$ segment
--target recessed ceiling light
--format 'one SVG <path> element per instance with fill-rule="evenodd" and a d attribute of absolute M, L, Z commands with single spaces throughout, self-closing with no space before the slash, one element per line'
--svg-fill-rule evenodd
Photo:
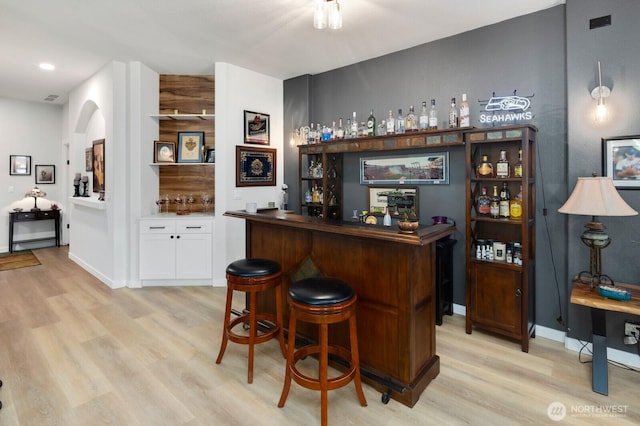
<path fill-rule="evenodd" d="M 40 62 L 39 67 L 44 70 L 51 71 L 55 69 L 55 67 L 53 64 L 47 63 L 41 63 Z"/>

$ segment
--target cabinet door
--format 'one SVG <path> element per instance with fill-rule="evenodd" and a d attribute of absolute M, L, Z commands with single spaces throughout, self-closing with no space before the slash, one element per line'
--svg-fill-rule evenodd
<path fill-rule="evenodd" d="M 176 266 L 176 278 L 181 279 L 207 279 L 212 278 L 212 234 L 181 233 L 176 240 L 176 252 L 175 256 Z"/>
<path fill-rule="evenodd" d="M 502 332 L 517 338 L 521 333 L 522 298 L 521 283 L 522 272 L 516 270 L 495 266 L 488 262 L 484 263 L 472 260 L 470 281 L 471 289 L 471 305 L 470 314 L 473 322 L 496 331 L 504 330 Z"/>
<path fill-rule="evenodd" d="M 176 251 L 175 238 L 173 234 L 161 233 L 157 234 L 140 234 L 140 248 L 139 252 L 140 258 L 140 279 L 171 279 L 175 278 L 176 269 L 175 268 L 175 253 Z"/>

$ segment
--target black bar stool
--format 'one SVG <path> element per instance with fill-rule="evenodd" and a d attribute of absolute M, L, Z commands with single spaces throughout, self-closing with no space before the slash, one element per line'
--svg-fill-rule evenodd
<path fill-rule="evenodd" d="M 284 407 L 289 392 L 292 379 L 302 387 L 321 391 L 321 424 L 326 425 L 328 421 L 328 409 L 327 394 L 329 390 L 339 389 L 353 380 L 360 404 L 365 407 L 367 403 L 361 386 L 356 321 L 356 294 L 353 288 L 339 279 L 326 277 L 306 278 L 293 284 L 288 291 L 288 302 L 290 310 L 290 318 L 285 378 L 284 385 L 278 407 Z M 319 344 L 310 344 L 295 350 L 295 336 L 297 320 L 319 325 Z M 341 346 L 328 344 L 328 325 L 349 320 L 350 350 Z M 297 361 L 311 354 L 318 354 L 319 362 L 319 378 L 312 378 L 301 373 L 296 367 Z M 350 363 L 348 370 L 336 378 L 328 378 L 328 354 L 334 355 Z"/>
<path fill-rule="evenodd" d="M 249 345 L 248 362 L 248 383 L 253 383 L 254 345 L 268 341 L 277 335 L 279 340 L 281 353 L 285 356 L 286 352 L 284 342 L 282 322 L 281 266 L 273 260 L 256 258 L 238 260 L 229 264 L 226 270 L 227 286 L 227 294 L 222 338 L 220 350 L 216 361 L 217 365 L 221 363 L 228 341 L 241 344 Z M 276 298 L 276 315 L 256 313 L 256 293 L 271 289 L 275 288 Z M 232 300 L 234 291 L 241 291 L 247 293 L 249 297 L 249 311 L 231 321 Z M 248 336 L 235 333 L 232 329 L 239 324 L 248 324 Z M 272 326 L 266 331 L 258 333 L 258 321 L 267 323 Z"/>

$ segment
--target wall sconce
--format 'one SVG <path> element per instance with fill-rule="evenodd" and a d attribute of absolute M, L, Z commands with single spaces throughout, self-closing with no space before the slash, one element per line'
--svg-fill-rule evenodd
<path fill-rule="evenodd" d="M 313 26 L 317 29 L 324 29 L 328 27 L 335 30 L 342 28 L 342 17 L 340 7 L 338 0 L 314 0 L 314 15 Z"/>
<path fill-rule="evenodd" d="M 596 123 L 602 123 L 608 120 L 608 111 L 605 104 L 605 98 L 609 97 L 611 93 L 611 88 L 602 85 L 601 66 L 600 61 L 598 61 L 598 86 L 594 88 L 591 92 L 591 97 L 597 101 L 595 116 Z"/>

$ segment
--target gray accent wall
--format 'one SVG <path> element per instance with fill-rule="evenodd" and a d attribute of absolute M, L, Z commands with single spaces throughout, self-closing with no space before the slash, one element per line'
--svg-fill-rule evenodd
<path fill-rule="evenodd" d="M 470 102 L 472 125 L 479 127 L 480 100 L 496 95 L 518 94 L 532 97 L 533 125 L 538 127 L 536 192 L 537 200 L 536 236 L 536 323 L 587 340 L 590 332 L 588 312 L 569 306 L 570 280 L 575 273 L 588 268 L 588 252 L 578 237 L 587 218 L 565 216 L 557 212 L 573 188 L 577 177 L 601 171 L 600 136 L 615 134 L 640 134 L 640 130 L 633 120 L 639 101 L 640 67 L 638 17 L 640 7 L 636 1 L 569 0 L 563 5 L 320 74 L 285 81 L 285 121 L 295 127 L 313 122 L 329 123 L 342 117 L 346 120 L 355 110 L 359 121 L 364 121 L 372 107 L 378 120 L 385 118 L 389 112 L 414 105 L 418 114 L 422 100 L 436 99 L 441 127 L 445 126 L 451 96 L 459 103 L 462 93 L 467 93 Z M 459 229 L 454 237 L 459 241 L 455 248 L 454 303 L 465 305 L 465 264 L 464 247 L 465 223 L 464 151 L 458 147 L 448 149 L 451 163 L 450 184 L 445 186 L 420 186 L 420 220 L 428 224 L 432 215 L 445 215 L 455 219 Z M 606 218 L 613 244 L 603 252 L 605 271 L 626 282 L 638 282 L 638 267 L 634 257 L 639 248 L 631 240 L 640 240 L 640 231 L 630 225 L 638 222 L 637 218 Z M 618 113 L 608 126 L 597 128 L 589 122 L 595 102 L 588 96 L 595 83 L 596 60 L 603 61 L 603 79 L 614 87 L 610 104 Z M 350 217 L 352 209 L 366 209 L 366 187 L 358 183 L 358 158 L 369 154 L 350 154 L 345 156 L 344 217 Z M 285 153 L 285 180 L 291 186 L 290 208 L 297 210 L 297 148 L 289 146 Z M 613 14 L 613 26 L 588 31 L 588 19 Z M 293 122 L 288 107 L 296 103 L 307 104 L 308 117 Z M 623 191 L 623 196 L 635 209 L 640 209 L 640 192 Z M 619 333 L 609 342 L 611 346 L 623 346 Z M 390 36 L 381 29 L 380 37 Z"/>

